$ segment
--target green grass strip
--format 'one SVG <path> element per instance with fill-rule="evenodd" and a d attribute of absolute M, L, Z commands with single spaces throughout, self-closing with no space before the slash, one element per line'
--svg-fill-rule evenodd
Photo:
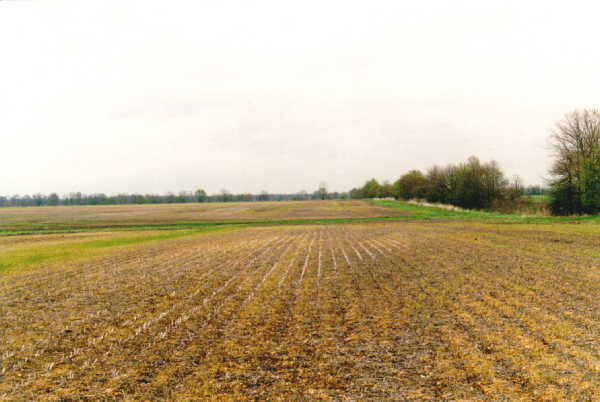
<path fill-rule="evenodd" d="M 162 233 L 140 234 L 142 235 L 130 234 L 126 236 L 105 239 L 68 241 L 64 243 L 47 245 L 34 245 L 5 252 L 0 256 L 0 275 L 27 270 L 43 263 L 61 263 L 71 261 L 79 258 L 97 255 L 107 250 L 125 246 L 136 245 L 156 241 L 162 241 L 211 232 L 240 229 L 238 226 L 223 226 L 186 230 L 166 231 Z"/>
<path fill-rule="evenodd" d="M 490 223 L 521 223 L 525 224 L 536 223 L 600 223 L 600 215 L 578 216 L 568 216 L 562 217 L 554 216 L 532 215 L 505 214 L 494 212 L 471 210 L 452 210 L 431 206 L 427 206 L 392 200 L 371 200 L 372 204 L 379 206 L 393 208 L 404 212 L 412 213 L 408 218 L 419 220 L 443 219 L 462 220 L 477 220 Z"/>

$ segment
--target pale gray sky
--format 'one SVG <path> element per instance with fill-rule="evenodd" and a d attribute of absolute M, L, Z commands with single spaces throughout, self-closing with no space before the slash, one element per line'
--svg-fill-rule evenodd
<path fill-rule="evenodd" d="M 334 190 L 346 190 L 371 177 L 394 180 L 409 169 L 461 161 L 471 155 L 498 160 L 508 175 L 519 174 L 529 184 L 540 183 L 550 163 L 546 139 L 555 121 L 574 108 L 597 107 L 600 102 L 599 2 L 592 1 L 280 1 L 213 1 L 42 0 L 36 1 L 0 1 L 0 194 L 44 192 L 155 192 L 193 190 L 200 185 L 212 194 L 224 187 L 234 192 L 314 190 L 322 180 Z"/>

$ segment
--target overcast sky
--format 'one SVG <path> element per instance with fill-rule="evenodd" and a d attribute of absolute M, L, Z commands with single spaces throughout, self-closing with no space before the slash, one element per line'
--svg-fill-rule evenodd
<path fill-rule="evenodd" d="M 518 174 L 529 184 L 541 183 L 551 161 L 547 147 L 548 130 L 567 112 L 575 108 L 597 107 L 600 102 L 600 54 L 598 50 L 600 3 L 593 1 L 305 1 L 213 1 L 42 0 L 36 1 L 0 1 L 0 194 L 47 192 L 163 192 L 205 188 L 210 194 L 225 188 L 233 192 L 293 192 L 303 189 L 313 191 L 324 180 L 332 190 L 346 190 L 371 177 L 393 180 L 410 169 L 461 161 L 471 155 L 497 160 L 508 175 Z"/>

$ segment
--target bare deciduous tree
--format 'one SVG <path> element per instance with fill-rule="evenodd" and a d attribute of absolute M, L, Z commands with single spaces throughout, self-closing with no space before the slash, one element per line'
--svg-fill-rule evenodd
<path fill-rule="evenodd" d="M 593 109 L 587 110 L 577 110 L 567 114 L 556 126 L 551 135 L 551 144 L 555 160 L 550 172 L 553 177 L 551 182 L 552 196 L 551 208 L 554 214 L 595 213 L 600 212 L 600 111 Z"/>

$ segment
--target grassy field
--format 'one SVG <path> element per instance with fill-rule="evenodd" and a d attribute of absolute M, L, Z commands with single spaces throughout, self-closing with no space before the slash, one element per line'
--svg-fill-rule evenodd
<path fill-rule="evenodd" d="M 534 202 L 539 203 L 548 203 L 550 200 L 550 195 L 548 194 L 543 194 L 539 195 L 531 195 L 527 196 L 528 199 Z"/>
<path fill-rule="evenodd" d="M 374 208 L 396 218 L 367 217 L 367 222 L 325 220 L 326 224 L 287 225 L 275 219 L 272 225 L 215 225 L 173 230 L 97 231 L 0 237 L 0 400 L 77 400 L 81 399 L 192 400 L 596 400 L 600 392 L 600 359 L 597 336 L 600 326 L 600 226 L 592 216 L 572 221 L 543 217 L 531 222 L 526 218 L 479 212 L 451 211 L 390 201 L 376 201 Z"/>
<path fill-rule="evenodd" d="M 491 223 L 508 223 L 531 224 L 536 223 L 542 224 L 558 223 L 556 224 L 573 223 L 585 223 L 596 224 L 600 223 L 600 215 L 563 216 L 550 216 L 546 214 L 506 214 L 494 212 L 471 210 L 456 210 L 440 208 L 433 206 L 426 206 L 409 203 L 401 201 L 389 200 L 372 200 L 371 202 L 375 205 L 397 211 L 402 215 L 394 217 L 392 212 L 389 212 L 393 215 L 387 218 L 371 218 L 370 221 L 385 220 L 460 220 L 475 221 Z"/>

